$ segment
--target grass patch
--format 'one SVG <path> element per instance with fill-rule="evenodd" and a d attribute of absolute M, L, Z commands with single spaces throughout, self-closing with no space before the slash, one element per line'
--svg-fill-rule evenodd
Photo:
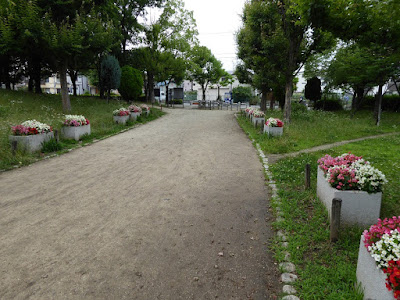
<path fill-rule="evenodd" d="M 326 153 L 336 156 L 349 151 L 357 155 L 361 155 L 386 175 L 388 183 L 384 188 L 382 203 L 381 218 L 396 216 L 400 210 L 400 189 L 398 185 L 400 178 L 400 135 L 352 143 L 324 151 L 306 154 L 293 158 L 282 159 L 269 167 L 277 184 L 281 200 L 280 207 L 283 213 L 284 221 L 275 223 L 275 228 L 284 230 L 288 233 L 289 251 L 292 261 L 296 266 L 299 280 L 296 284 L 300 299 L 362 299 L 362 295 L 356 289 L 356 268 L 360 235 L 365 228 L 359 228 L 355 226 L 342 228 L 340 239 L 336 244 L 329 243 L 329 224 L 328 215 L 324 206 L 316 197 L 317 160 Z M 311 166 L 311 190 L 304 190 L 304 168 L 308 162 Z M 277 260 L 282 261 L 284 248 L 277 241 L 274 245 Z M 273 206 L 277 205 L 273 202 Z"/>
<path fill-rule="evenodd" d="M 165 114 L 158 109 L 152 107 L 150 116 L 142 116 L 138 120 L 129 122 L 125 125 L 114 124 L 112 116 L 112 111 L 119 108 L 128 106 L 125 101 L 111 100 L 108 104 L 106 100 L 93 97 L 71 97 L 72 114 L 84 115 L 91 122 L 91 135 L 82 138 L 81 142 L 61 139 L 59 145 L 51 144 L 45 146 L 43 153 L 35 153 L 31 154 L 23 151 L 18 150 L 15 156 L 12 155 L 11 148 L 8 137 L 11 133 L 11 127 L 21 123 L 29 119 L 34 119 L 47 124 L 60 131 L 64 115 L 62 111 L 61 95 L 39 95 L 30 93 L 2 90 L 0 88 L 0 170 L 9 169 L 16 165 L 26 165 L 31 163 L 41 157 L 45 153 L 53 152 L 55 148 L 58 153 L 64 153 L 67 149 L 90 143 L 96 139 L 100 139 L 117 133 L 125 129 L 140 123 L 145 123 L 156 119 Z"/>
<path fill-rule="evenodd" d="M 350 113 L 345 111 L 337 112 L 313 111 L 298 111 L 294 110 L 292 114 L 292 121 L 290 126 L 284 126 L 284 133 L 282 137 L 278 137 L 270 138 L 266 135 L 261 133 L 259 129 L 255 129 L 249 119 L 242 115 L 238 117 L 239 123 L 252 139 L 259 143 L 263 151 L 267 153 L 286 153 L 293 152 L 325 144 L 362 137 L 392 132 L 400 132 L 400 114 L 391 112 L 383 112 L 381 126 L 377 127 L 374 123 L 372 112 L 366 111 L 358 112 L 352 120 L 350 117 Z M 282 119 L 282 112 L 267 111 L 266 118 L 273 117 Z"/>

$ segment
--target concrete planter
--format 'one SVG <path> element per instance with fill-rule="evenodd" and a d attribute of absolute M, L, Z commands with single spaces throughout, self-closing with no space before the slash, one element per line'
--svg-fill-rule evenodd
<path fill-rule="evenodd" d="M 144 114 L 147 116 L 150 114 L 150 110 L 144 110 L 143 113 Z"/>
<path fill-rule="evenodd" d="M 130 117 L 130 115 L 125 115 L 127 116 L 113 116 L 113 119 L 115 123 L 120 124 L 126 124 L 126 123 Z"/>
<path fill-rule="evenodd" d="M 271 127 L 264 124 L 264 133 L 267 133 L 268 135 L 275 136 L 282 136 L 283 134 L 283 127 Z"/>
<path fill-rule="evenodd" d="M 341 214 L 341 223 L 352 225 L 360 225 L 364 227 L 368 227 L 371 225 L 376 223 L 380 215 L 382 192 L 378 193 L 370 194 L 364 191 L 353 191 L 349 190 L 345 191 L 341 191 L 331 187 L 325 178 L 323 171 L 318 166 L 317 185 L 317 195 L 326 207 L 330 216 L 331 215 L 332 199 L 334 198 L 338 198 L 342 199 Z"/>
<path fill-rule="evenodd" d="M 130 119 L 133 120 L 137 120 L 138 116 L 140 116 L 140 113 L 136 112 L 131 112 L 130 115 Z"/>
<path fill-rule="evenodd" d="M 22 149 L 24 149 L 29 152 L 33 152 L 41 150 L 42 146 L 42 142 L 43 143 L 49 140 L 54 137 L 53 131 L 48 133 L 45 133 L 33 135 L 23 136 L 12 136 L 14 135 L 9 136 L 9 138 L 10 142 L 17 141 L 17 145 Z"/>
<path fill-rule="evenodd" d="M 263 126 L 264 122 L 265 124 L 265 119 L 263 118 L 259 118 L 253 117 L 253 121 L 252 121 L 254 126 L 257 127 L 259 126 Z"/>
<path fill-rule="evenodd" d="M 64 138 L 69 139 L 73 139 L 77 141 L 84 135 L 86 134 L 90 135 L 91 133 L 91 131 L 90 124 L 86 125 L 80 126 L 64 126 L 62 127 L 61 132 Z"/>
<path fill-rule="evenodd" d="M 357 269 L 356 273 L 357 281 L 360 285 L 364 292 L 364 299 L 377 300 L 391 300 L 395 299 L 393 291 L 390 291 L 387 289 L 385 284 L 387 275 L 380 269 L 378 269 L 375 261 L 367 250 L 364 245 L 364 237 L 362 234 L 360 241 Z"/>

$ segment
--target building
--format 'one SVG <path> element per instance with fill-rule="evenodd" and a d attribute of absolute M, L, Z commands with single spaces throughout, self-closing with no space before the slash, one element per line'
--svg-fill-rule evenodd
<path fill-rule="evenodd" d="M 41 87 L 43 92 L 49 94 L 59 94 L 61 90 L 60 79 L 60 78 L 57 73 L 52 75 L 52 76 L 47 78 L 42 82 Z M 78 75 L 78 77 L 76 81 L 76 89 L 77 95 L 81 95 L 87 93 L 91 93 L 91 88 L 87 77 L 83 75 Z M 73 87 L 72 82 L 70 76 L 67 76 L 68 89 L 69 93 L 69 94 L 73 94 Z"/>

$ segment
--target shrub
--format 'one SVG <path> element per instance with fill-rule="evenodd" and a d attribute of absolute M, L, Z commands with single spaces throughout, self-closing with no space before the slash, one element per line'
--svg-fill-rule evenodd
<path fill-rule="evenodd" d="M 325 100 L 323 100 L 317 101 L 314 107 L 314 108 L 318 110 L 333 111 L 338 111 L 343 110 L 342 104 L 341 104 L 339 100 L 327 99 Z"/>
<path fill-rule="evenodd" d="M 255 105 L 259 104 L 261 100 L 260 99 L 259 97 L 255 96 L 254 96 L 250 98 L 250 105 Z"/>
<path fill-rule="evenodd" d="M 291 104 L 292 113 L 298 113 L 307 112 L 307 108 L 306 106 L 296 102 L 295 102 Z"/>
<path fill-rule="evenodd" d="M 400 111 L 400 95 L 384 95 L 382 101 L 382 110 L 387 111 L 391 111 L 396 112 Z M 366 96 L 363 101 L 360 108 L 373 110 L 374 109 L 375 101 L 375 97 L 373 96 Z"/>
<path fill-rule="evenodd" d="M 252 92 L 250 87 L 247 87 L 239 86 L 235 88 L 233 88 L 232 93 L 233 102 L 235 103 L 240 102 L 250 102 L 250 101 L 252 97 Z"/>
<path fill-rule="evenodd" d="M 168 101 L 170 102 L 168 103 L 173 104 L 183 104 L 183 99 L 173 99 Z"/>
<path fill-rule="evenodd" d="M 143 78 L 140 71 L 129 66 L 124 66 L 121 70 L 121 81 L 120 86 L 118 90 L 124 100 L 128 101 L 129 100 L 137 100 L 142 93 L 143 82 Z"/>

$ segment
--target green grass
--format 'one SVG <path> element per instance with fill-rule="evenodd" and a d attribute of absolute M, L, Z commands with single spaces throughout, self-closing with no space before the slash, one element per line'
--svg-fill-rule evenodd
<path fill-rule="evenodd" d="M 284 135 L 280 137 L 269 138 L 267 135 L 261 134 L 259 129 L 255 129 L 248 119 L 243 115 L 238 118 L 239 123 L 252 139 L 256 141 L 266 153 L 287 153 L 335 142 L 390 132 L 400 132 L 400 113 L 383 112 L 381 126 L 377 127 L 374 123 L 372 112 L 366 111 L 359 111 L 353 119 L 350 118 L 350 113 L 346 111 L 338 112 L 310 111 L 294 111 L 292 114 L 292 121 L 290 126 L 284 126 Z M 266 118 L 273 117 L 282 118 L 282 112 L 275 112 L 267 111 Z"/>
<path fill-rule="evenodd" d="M 335 243 L 329 243 L 329 219 L 325 208 L 316 195 L 317 160 L 326 154 L 336 156 L 346 152 L 351 152 L 368 160 L 386 175 L 388 182 L 384 189 L 381 212 L 381 218 L 399 215 L 400 206 L 400 135 L 396 135 L 352 143 L 322 151 L 280 160 L 269 168 L 278 188 L 280 203 L 275 199 L 271 199 L 271 205 L 276 208 L 279 204 L 283 219 L 274 223 L 274 228 L 284 230 L 287 234 L 289 248 L 285 249 L 277 236 L 273 248 L 278 262 L 284 261 L 284 252 L 288 251 L 296 268 L 299 279 L 295 284 L 300 299 L 362 299 L 362 295 L 356 287 L 356 271 L 360 237 L 364 229 L 356 226 L 342 228 L 339 241 Z M 350 119 L 347 113 L 306 112 L 295 114 L 291 126 L 285 129 L 283 138 L 269 138 L 253 128 L 248 119 L 239 116 L 239 123 L 252 139 L 259 143 L 266 153 L 285 153 L 313 147 L 318 145 L 388 132 L 399 131 L 399 113 L 387 113 L 383 115 L 384 124 L 377 129 L 369 112 L 362 112 L 354 119 Z M 304 170 L 307 163 L 311 164 L 311 189 L 304 190 Z M 279 113 L 266 115 L 282 118 Z"/>
<path fill-rule="evenodd" d="M 8 137 L 11 132 L 11 127 L 19 124 L 29 119 L 35 119 L 43 123 L 49 124 L 55 129 L 60 130 L 63 119 L 63 115 L 60 95 L 38 95 L 30 93 L 10 91 L 0 89 L 0 170 L 11 168 L 16 165 L 26 165 L 31 163 L 44 155 L 43 153 L 36 153 L 30 154 L 25 152 L 19 151 L 13 157 Z M 156 108 L 151 108 L 151 114 L 147 117 L 141 117 L 136 121 L 127 123 L 127 125 L 119 125 L 114 123 L 112 117 L 112 111 L 118 108 L 128 106 L 125 101 L 110 100 L 110 103 L 102 99 L 91 97 L 71 97 L 72 114 L 84 115 L 91 122 L 91 136 L 83 137 L 81 142 L 77 142 L 72 140 L 60 140 L 61 149 L 56 152 L 62 153 L 81 144 L 91 143 L 95 139 L 99 139 L 119 132 L 140 123 L 145 123 L 153 120 L 165 114 Z M 47 147 L 49 151 L 53 149 L 55 145 Z"/>
<path fill-rule="evenodd" d="M 333 149 L 281 160 L 269 167 L 277 184 L 281 201 L 280 207 L 283 212 L 284 222 L 275 223 L 276 229 L 282 229 L 288 232 L 289 251 L 291 255 L 292 262 L 296 265 L 298 274 L 300 279 L 296 284 L 301 299 L 363 299 L 355 289 L 356 277 L 356 269 L 360 235 L 365 228 L 347 227 L 342 229 L 339 241 L 335 244 L 329 243 L 329 226 L 328 215 L 325 208 L 316 197 L 316 190 L 317 160 L 327 153 L 336 156 L 349 151 L 357 155 L 361 155 L 386 175 L 388 183 L 384 188 L 381 213 L 381 218 L 399 215 L 400 209 L 400 189 L 398 184 L 400 180 L 400 135 L 347 144 Z M 310 190 L 304 190 L 304 168 L 308 162 L 311 166 L 312 181 Z M 274 247 L 277 259 L 282 260 L 284 249 L 277 242 Z"/>

